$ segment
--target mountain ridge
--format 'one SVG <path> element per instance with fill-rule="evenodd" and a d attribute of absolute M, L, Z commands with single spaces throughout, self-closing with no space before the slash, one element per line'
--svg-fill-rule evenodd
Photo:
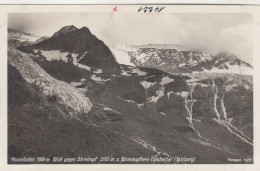
<path fill-rule="evenodd" d="M 172 46 L 170 45 L 165 45 L 142 45 L 138 46 L 124 45 L 117 45 L 110 46 L 110 48 L 119 63 L 123 63 L 128 65 L 137 66 L 150 67 L 160 69 L 172 73 L 176 73 L 183 74 L 181 73 L 202 72 L 220 72 L 226 73 L 230 72 L 239 74 L 252 75 L 253 67 L 249 63 L 245 62 L 240 59 L 235 55 L 227 52 L 220 52 L 216 54 L 213 54 L 204 50 L 200 49 L 181 50 L 177 48 L 173 48 L 169 49 L 169 47 L 165 49 L 165 46 Z M 173 47 L 179 47 L 174 44 Z"/>
<path fill-rule="evenodd" d="M 61 52 L 66 52 L 73 53 L 77 54 L 77 59 L 79 63 L 88 66 L 96 68 L 100 68 L 104 69 L 108 73 L 116 73 L 120 72 L 120 68 L 118 63 L 116 61 L 111 52 L 104 42 L 98 39 L 95 35 L 91 34 L 90 30 L 86 26 L 75 30 L 73 26 L 71 31 L 67 32 L 66 31 L 61 34 L 52 37 L 39 43 L 30 46 L 20 47 L 19 49 L 25 52 L 33 53 L 33 50 L 43 50 L 47 51 L 58 50 Z M 64 26 L 63 28 L 60 30 L 63 30 Z"/>

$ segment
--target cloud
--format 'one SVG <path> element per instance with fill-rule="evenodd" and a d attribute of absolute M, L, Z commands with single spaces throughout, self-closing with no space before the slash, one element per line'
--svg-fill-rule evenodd
<path fill-rule="evenodd" d="M 226 46 L 227 50 L 231 51 L 236 54 L 239 58 L 252 64 L 252 43 L 253 39 L 252 34 L 253 29 L 251 24 L 242 24 L 244 25 L 239 25 L 227 28 L 222 29 L 220 33 L 224 43 L 224 46 Z"/>
<path fill-rule="evenodd" d="M 246 40 L 251 38 L 246 35 L 251 34 L 252 29 L 252 25 L 250 24 L 244 24 L 242 25 L 238 25 L 231 27 L 225 28 L 220 31 L 221 35 L 223 38 L 232 36 L 233 38 L 238 37 Z"/>
<path fill-rule="evenodd" d="M 141 44 L 188 44 L 193 45 L 194 48 L 205 48 L 214 51 L 226 50 L 236 54 L 239 57 L 244 60 L 251 63 L 252 57 L 252 31 L 251 27 L 252 21 L 252 16 L 246 13 L 195 13 L 168 13 L 152 14 L 130 13 L 122 13 L 118 15 L 111 13 L 55 13 L 57 14 L 49 13 L 14 13 L 8 15 L 9 21 L 8 23 L 10 27 L 24 32 L 34 33 L 38 35 L 47 35 L 49 36 L 62 27 L 66 25 L 74 25 L 79 28 L 86 26 L 89 28 L 92 33 L 107 44 L 117 44 L 115 43 L 140 45 Z"/>

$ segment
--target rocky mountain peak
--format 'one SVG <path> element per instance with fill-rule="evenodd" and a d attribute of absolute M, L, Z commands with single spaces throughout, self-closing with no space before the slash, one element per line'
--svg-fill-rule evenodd
<path fill-rule="evenodd" d="M 80 29 L 83 30 L 83 31 L 91 33 L 88 27 L 85 26 Z"/>
<path fill-rule="evenodd" d="M 70 26 L 65 26 L 60 29 L 59 31 L 55 32 L 53 36 L 51 37 L 56 37 L 71 31 L 77 30 L 78 28 L 73 25 L 68 25 Z"/>
<path fill-rule="evenodd" d="M 75 54 L 78 56 L 78 63 L 89 66 L 89 67 L 98 68 L 108 72 L 105 73 L 116 73 L 120 72 L 120 68 L 114 57 L 109 49 L 104 42 L 100 40 L 94 35 L 90 31 L 87 27 L 83 27 L 79 29 L 72 25 L 70 26 L 65 26 L 54 34 L 51 38 L 45 40 L 30 46 L 25 47 L 21 47 L 18 49 L 24 52 L 28 52 L 33 53 L 33 50 L 38 51 L 36 50 L 50 51 L 54 51 L 67 52 Z"/>

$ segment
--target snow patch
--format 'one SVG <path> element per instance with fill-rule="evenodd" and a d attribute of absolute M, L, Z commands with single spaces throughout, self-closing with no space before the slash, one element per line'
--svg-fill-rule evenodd
<path fill-rule="evenodd" d="M 210 85 L 199 83 L 196 84 L 199 85 L 202 87 L 206 87 L 210 86 Z"/>
<path fill-rule="evenodd" d="M 116 113 L 121 114 L 121 113 L 110 108 L 106 107 L 105 106 L 103 110 L 107 111 L 111 111 Z"/>
<path fill-rule="evenodd" d="M 95 76 L 97 75 L 92 75 L 90 78 L 95 81 L 98 82 L 102 82 L 104 80 L 100 77 Z"/>
<path fill-rule="evenodd" d="M 139 83 L 146 89 L 147 89 L 151 87 L 155 84 L 156 84 L 156 82 L 152 83 L 152 82 L 143 81 Z"/>
<path fill-rule="evenodd" d="M 210 70 L 205 69 L 201 72 L 214 73 L 231 73 L 243 75 L 253 75 L 253 69 L 249 67 L 243 66 L 233 65 L 227 64 L 225 65 L 229 68 L 227 69 L 220 69 L 216 67 L 214 67 Z"/>
<path fill-rule="evenodd" d="M 180 66 L 178 67 L 182 67 L 186 65 L 187 64 L 182 63 L 178 65 Z"/>
<path fill-rule="evenodd" d="M 200 80 L 194 77 L 193 77 L 190 79 L 189 79 L 185 81 L 189 83 L 192 82 L 200 81 Z"/>
<path fill-rule="evenodd" d="M 90 71 L 91 71 L 91 68 L 85 65 L 83 65 L 78 63 L 74 64 L 80 68 Z"/>
<path fill-rule="evenodd" d="M 97 82 L 101 82 L 101 83 L 106 81 L 110 81 L 112 79 L 108 78 L 110 79 L 104 79 L 100 77 L 98 77 L 98 76 L 94 74 L 93 76 L 92 74 L 90 78 L 95 81 Z"/>
<path fill-rule="evenodd" d="M 171 92 L 167 92 L 167 96 L 169 100 L 170 95 L 174 93 L 173 91 L 169 91 Z"/>
<path fill-rule="evenodd" d="M 181 91 L 183 92 L 179 92 L 175 93 L 175 94 L 184 98 L 188 96 L 189 94 L 189 92 L 185 91 Z"/>
<path fill-rule="evenodd" d="M 161 80 L 160 85 L 165 85 L 169 83 L 174 81 L 174 79 L 170 78 L 167 76 L 165 78 L 164 76 Z"/>
<path fill-rule="evenodd" d="M 192 119 L 192 121 L 203 122 L 201 120 L 197 119 Z"/>
<path fill-rule="evenodd" d="M 97 69 L 97 70 L 93 72 L 96 74 L 101 74 L 102 72 L 102 70 L 101 69 Z"/>
<path fill-rule="evenodd" d="M 71 54 L 70 53 L 70 52 L 60 52 L 60 50 L 49 50 L 51 51 L 40 50 L 42 55 L 46 58 L 46 60 L 50 61 L 55 60 L 62 60 L 66 62 L 68 61 L 67 55 Z M 73 63 L 77 61 L 76 56 L 78 56 L 78 54 L 72 53 L 71 52 L 72 57 L 73 57 Z M 35 52 L 38 52 L 38 49 L 35 49 Z"/>
<path fill-rule="evenodd" d="M 126 100 L 127 102 L 135 104 L 140 108 L 141 108 L 141 106 L 145 105 L 143 104 L 139 104 L 132 100 Z"/>
<path fill-rule="evenodd" d="M 156 91 L 156 96 L 153 96 L 149 98 L 149 102 L 153 102 L 156 103 L 160 98 L 164 96 L 164 91 L 165 87 L 162 86 L 159 90 Z"/>
<path fill-rule="evenodd" d="M 128 76 L 132 76 L 130 74 L 123 70 L 120 71 L 122 71 L 121 75 Z"/>
<path fill-rule="evenodd" d="M 157 75 L 152 75 L 147 77 L 144 79 L 148 79 L 156 76 Z"/>
<path fill-rule="evenodd" d="M 163 63 L 159 64 L 159 66 L 165 65 L 167 63 L 165 62 L 161 62 Z"/>
<path fill-rule="evenodd" d="M 165 116 L 166 114 L 163 112 L 161 112 L 159 113 Z"/>
<path fill-rule="evenodd" d="M 60 52 L 60 50 L 56 50 L 46 51 L 42 50 L 34 49 L 35 54 L 36 53 L 39 51 L 40 51 L 42 55 L 46 58 L 46 60 L 50 61 L 55 60 L 62 60 L 66 62 L 68 61 L 67 57 L 66 56 L 71 53 L 70 52 Z M 83 65 L 76 62 L 78 61 L 76 57 L 78 56 L 78 54 L 72 53 L 71 54 L 73 59 L 73 64 L 78 67 L 86 70 L 91 71 L 91 68 L 85 65 Z M 86 51 L 85 54 L 87 53 Z"/>
<path fill-rule="evenodd" d="M 132 71 L 132 73 L 135 73 L 139 76 L 143 76 L 147 74 L 148 73 L 144 72 L 137 68 L 134 68 Z"/>
<path fill-rule="evenodd" d="M 232 85 L 228 85 L 225 87 L 226 91 L 229 91 L 233 88 L 237 86 L 236 84 L 230 84 Z"/>

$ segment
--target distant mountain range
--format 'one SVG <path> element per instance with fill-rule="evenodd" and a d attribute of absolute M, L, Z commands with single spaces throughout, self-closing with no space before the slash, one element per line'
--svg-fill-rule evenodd
<path fill-rule="evenodd" d="M 139 45 L 141 46 L 121 45 L 116 45 L 110 46 L 110 48 L 119 63 L 129 65 L 144 67 L 156 68 L 168 72 L 181 74 L 185 73 L 200 72 L 223 73 L 232 73 L 246 75 L 253 75 L 253 69 L 251 65 L 241 60 L 236 56 L 227 52 L 221 52 L 217 54 L 212 54 L 204 50 L 198 49 L 190 49 L 182 45 L 172 45 L 168 44 L 164 45 Z"/>
<path fill-rule="evenodd" d="M 33 34 L 21 32 L 17 31 L 13 29 L 8 28 L 8 46 L 11 47 L 15 47 L 26 46 L 34 44 L 47 39 L 49 37 L 43 36 L 44 37 L 37 36 Z"/>
<path fill-rule="evenodd" d="M 195 163 L 229 163 L 226 158 L 253 158 L 253 77 L 244 73 L 239 74 L 231 72 L 232 67 L 246 68 L 252 71 L 252 66 L 228 53 L 221 53 L 216 55 L 196 50 L 188 50 L 178 45 L 152 45 L 136 46 L 120 45 L 108 47 L 105 43 L 92 34 L 87 27 L 77 28 L 71 25 L 61 28 L 50 37 L 38 42 L 36 37 L 10 30 L 8 42 L 8 147 L 9 164 L 12 156 L 20 157 L 25 156 L 61 156 L 74 157 L 83 156 L 138 157 L 166 157 L 177 156 L 196 157 Z M 35 40 L 27 44 L 26 40 Z M 131 161 L 126 163 L 136 163 Z M 18 44 L 13 42 L 17 40 Z"/>

